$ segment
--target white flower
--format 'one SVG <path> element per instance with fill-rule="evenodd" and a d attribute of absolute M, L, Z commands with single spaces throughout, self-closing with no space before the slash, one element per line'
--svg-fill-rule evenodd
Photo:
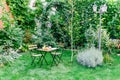
<path fill-rule="evenodd" d="M 35 4 L 36 0 L 30 0 L 30 2 L 29 7 L 33 10 L 37 9 L 35 8 Z"/>
<path fill-rule="evenodd" d="M 48 3 L 47 2 L 43 2 L 43 7 L 45 8 L 46 7 Z"/>
<path fill-rule="evenodd" d="M 49 22 L 47 22 L 47 27 L 51 28 L 52 24 Z"/>
<path fill-rule="evenodd" d="M 55 11 L 50 11 L 50 15 L 55 15 Z"/>
<path fill-rule="evenodd" d="M 55 12 L 56 10 L 56 8 L 55 7 L 50 8 L 53 9 L 51 10 Z"/>

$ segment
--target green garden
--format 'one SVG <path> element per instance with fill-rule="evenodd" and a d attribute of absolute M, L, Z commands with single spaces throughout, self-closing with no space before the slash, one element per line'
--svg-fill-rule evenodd
<path fill-rule="evenodd" d="M 120 45 L 120 1 L 118 0 L 1 0 L 0 3 L 0 80 L 119 80 L 120 76 Z M 5 9 L 7 4 L 9 10 Z"/>

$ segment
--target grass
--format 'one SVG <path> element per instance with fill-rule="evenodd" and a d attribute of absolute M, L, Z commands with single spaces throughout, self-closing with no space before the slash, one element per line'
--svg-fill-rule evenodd
<path fill-rule="evenodd" d="M 120 57 L 115 55 L 111 56 L 113 57 L 113 62 L 110 66 L 110 64 L 104 64 L 95 68 L 91 68 L 85 67 L 77 63 L 76 58 L 76 56 L 74 56 L 74 60 L 73 63 L 70 63 L 70 51 L 65 51 L 63 57 L 63 62 L 61 63 L 57 66 L 53 65 L 54 66 L 43 64 L 42 68 L 41 66 L 40 68 L 38 63 L 36 66 L 34 66 L 30 65 L 31 61 L 31 59 L 28 53 L 23 53 L 21 57 L 20 58 L 15 60 L 11 65 L 12 66 L 8 66 L 0 67 L 0 80 L 120 80 Z M 48 62 L 51 63 L 51 56 L 49 55 L 47 55 Z"/>

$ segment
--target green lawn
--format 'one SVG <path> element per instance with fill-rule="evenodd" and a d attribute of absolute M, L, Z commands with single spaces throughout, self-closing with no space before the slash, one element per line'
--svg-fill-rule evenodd
<path fill-rule="evenodd" d="M 76 61 L 76 56 L 74 56 L 74 61 L 72 65 L 70 62 L 70 51 L 65 51 L 63 57 L 63 62 L 61 63 L 57 66 L 53 65 L 54 66 L 43 64 L 44 65 L 40 68 L 38 63 L 36 66 L 32 66 L 30 65 L 31 61 L 31 59 L 28 53 L 23 53 L 21 57 L 20 58 L 15 60 L 14 63 L 11 64 L 11 66 L 7 66 L 3 67 L 0 68 L 0 80 L 120 80 L 120 57 L 118 56 L 112 56 L 113 58 L 113 63 L 111 65 L 105 64 L 102 65 L 95 68 L 88 68 L 78 64 Z M 47 54 L 48 62 L 51 63 L 51 56 Z"/>

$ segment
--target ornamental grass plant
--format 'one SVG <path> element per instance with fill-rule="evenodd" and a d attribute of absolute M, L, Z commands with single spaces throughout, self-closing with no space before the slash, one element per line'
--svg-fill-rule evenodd
<path fill-rule="evenodd" d="M 90 67 L 96 67 L 98 65 L 102 65 L 103 60 L 102 51 L 97 50 L 95 47 L 91 47 L 91 48 L 85 50 L 81 52 L 80 51 L 78 52 L 77 59 L 78 63 L 79 63 L 85 66 Z"/>

